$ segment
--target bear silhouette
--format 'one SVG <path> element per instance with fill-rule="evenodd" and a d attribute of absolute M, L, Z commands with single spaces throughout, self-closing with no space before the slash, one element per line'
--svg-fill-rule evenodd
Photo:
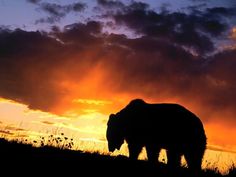
<path fill-rule="evenodd" d="M 128 105 L 116 114 L 111 114 L 107 123 L 107 130 L 106 135 L 108 142 L 108 148 L 111 153 L 116 149 L 120 149 L 121 145 L 126 141 L 128 145 L 130 159 L 137 159 L 143 147 L 145 147 L 147 153 L 148 161 L 155 163 L 157 162 L 158 156 L 161 149 L 165 149 L 167 154 L 167 165 L 171 167 L 175 168 L 180 166 L 181 156 L 184 155 L 189 169 L 200 172 L 202 160 L 206 147 L 206 137 L 203 125 L 200 119 L 194 114 L 179 104 L 161 103 L 163 104 L 152 104 L 144 102 L 142 99 L 136 99 L 131 101 Z"/>

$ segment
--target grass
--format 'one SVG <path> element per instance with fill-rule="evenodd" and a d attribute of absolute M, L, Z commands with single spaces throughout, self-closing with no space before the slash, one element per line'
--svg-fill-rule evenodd
<path fill-rule="evenodd" d="M 174 177 L 178 176 L 185 177 L 192 177 L 185 166 L 174 171 L 168 169 L 164 163 L 160 163 L 156 166 L 151 165 L 145 160 L 130 161 L 126 156 L 111 156 L 104 154 L 86 152 L 78 150 L 74 150 L 73 146 L 74 144 L 73 139 L 68 138 L 63 134 L 57 136 L 53 135 L 49 135 L 48 137 L 42 137 L 37 141 L 29 142 L 29 140 L 7 140 L 4 138 L 0 138 L 0 158 L 1 164 L 0 166 L 1 172 L 6 171 L 9 177 L 13 173 L 19 176 L 28 174 L 31 176 L 84 176 L 107 176 L 111 177 L 116 176 L 149 176 Z M 204 169 L 197 177 L 236 177 L 236 168 L 233 164 L 229 169 L 228 173 L 224 175 L 219 172 L 217 168 L 209 169 Z"/>

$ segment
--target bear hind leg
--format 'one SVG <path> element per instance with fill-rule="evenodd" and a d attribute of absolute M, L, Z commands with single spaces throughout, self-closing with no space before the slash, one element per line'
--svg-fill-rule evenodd
<path fill-rule="evenodd" d="M 201 167 L 202 161 L 204 154 L 204 150 L 198 150 L 194 149 L 196 150 L 192 150 L 185 153 L 184 155 L 188 165 L 189 170 L 192 172 L 197 173 L 201 171 Z"/>
<path fill-rule="evenodd" d="M 168 167 L 172 169 L 176 169 L 176 168 L 180 167 L 181 159 L 181 153 L 180 153 L 177 151 L 173 149 L 169 149 L 166 151 L 167 155 L 167 163 Z"/>

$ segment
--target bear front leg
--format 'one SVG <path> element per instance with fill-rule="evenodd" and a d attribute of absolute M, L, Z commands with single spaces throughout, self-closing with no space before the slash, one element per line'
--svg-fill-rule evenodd
<path fill-rule="evenodd" d="M 154 144 L 148 144 L 150 145 L 146 145 L 146 150 L 149 163 L 150 161 L 152 164 L 156 164 L 158 162 L 157 158 L 158 159 L 160 151 L 160 148 L 153 145 Z"/>
<path fill-rule="evenodd" d="M 129 158 L 132 160 L 137 160 L 138 159 L 138 155 L 139 155 L 142 149 L 142 146 L 134 143 L 130 143 L 128 144 L 129 154 Z"/>
<path fill-rule="evenodd" d="M 166 151 L 167 155 L 167 164 L 170 168 L 175 169 L 179 167 L 180 167 L 181 163 L 181 155 L 177 150 L 171 149 L 169 149 Z"/>

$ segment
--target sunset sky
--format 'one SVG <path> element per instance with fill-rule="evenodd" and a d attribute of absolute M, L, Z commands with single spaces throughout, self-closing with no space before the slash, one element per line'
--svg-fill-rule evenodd
<path fill-rule="evenodd" d="M 229 152 L 236 154 L 236 0 L 151 0 L 143 1 L 125 0 L 121 1 L 95 0 L 82 1 L 70 0 L 0 0 L 0 131 L 2 135 L 7 137 L 36 138 L 47 134 L 63 132 L 67 135 L 76 139 L 83 149 L 83 142 L 96 143 L 96 146 L 106 147 L 105 131 L 109 114 L 117 112 L 125 106 L 131 99 L 141 98 L 150 103 L 172 102 L 181 104 L 199 116 L 204 124 L 208 140 L 208 150 L 216 152 Z"/>

